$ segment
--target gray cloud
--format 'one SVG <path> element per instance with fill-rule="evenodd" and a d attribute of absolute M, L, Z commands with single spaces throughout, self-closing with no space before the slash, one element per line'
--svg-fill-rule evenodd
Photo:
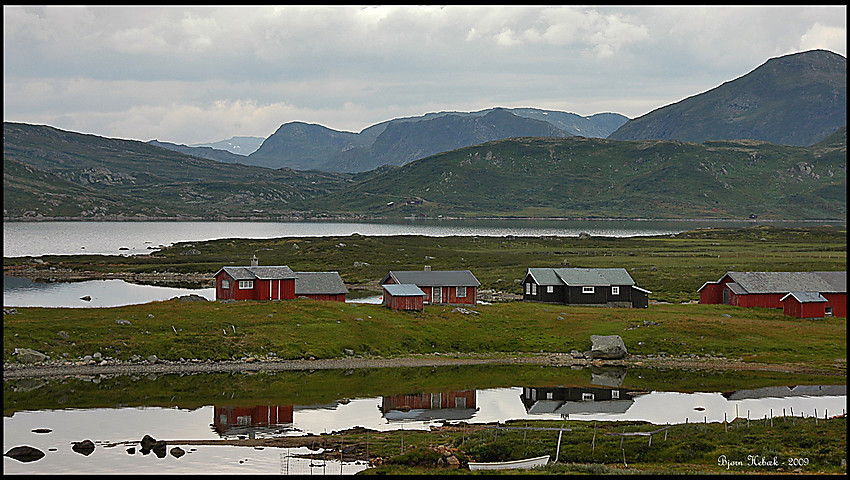
<path fill-rule="evenodd" d="M 221 140 L 234 135 L 268 136 L 282 123 L 298 120 L 319 123 L 335 129 L 357 131 L 387 119 L 442 110 L 475 110 L 499 105 L 558 109 L 585 115 L 612 110 L 632 118 L 706 90 L 751 71 L 772 57 L 821 47 L 846 56 L 846 7 L 163 7 L 8 7 L 4 7 L 4 120 L 38 123 L 111 137 L 191 143 Z"/>

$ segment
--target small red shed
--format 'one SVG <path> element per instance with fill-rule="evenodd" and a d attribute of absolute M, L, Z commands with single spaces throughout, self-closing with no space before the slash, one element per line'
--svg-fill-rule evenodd
<path fill-rule="evenodd" d="M 791 292 L 782 297 L 783 311 L 785 315 L 792 316 L 799 318 L 825 318 L 825 306 L 829 303 L 827 299 L 817 292 Z"/>
<path fill-rule="evenodd" d="M 424 304 L 425 294 L 418 286 L 411 284 L 386 284 L 382 285 L 384 293 L 384 305 L 393 310 L 424 310 Z"/>

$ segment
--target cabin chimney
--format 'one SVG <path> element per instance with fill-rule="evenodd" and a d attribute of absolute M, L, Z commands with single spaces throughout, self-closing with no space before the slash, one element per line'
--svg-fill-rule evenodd
<path fill-rule="evenodd" d="M 257 267 L 258 265 L 258 258 L 254 255 L 252 255 L 251 262 L 251 267 Z"/>
<path fill-rule="evenodd" d="M 431 266 L 429 265 L 425 265 L 424 267 L 424 271 L 431 271 Z"/>

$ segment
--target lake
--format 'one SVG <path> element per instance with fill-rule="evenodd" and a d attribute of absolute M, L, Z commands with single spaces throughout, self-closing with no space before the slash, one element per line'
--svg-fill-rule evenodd
<path fill-rule="evenodd" d="M 686 230 L 710 227 L 738 227 L 765 223 L 756 221 L 598 220 L 571 221 L 543 220 L 410 220 L 405 222 L 349 222 L 327 221 L 277 222 L 16 222 L 3 222 L 4 257 L 92 254 L 115 255 L 145 254 L 173 243 L 211 240 L 225 238 L 264 238 L 362 235 L 485 236 L 578 236 L 582 231 L 596 236 L 621 237 L 676 234 Z M 771 224 L 788 227 L 821 224 L 809 222 L 767 222 Z"/>

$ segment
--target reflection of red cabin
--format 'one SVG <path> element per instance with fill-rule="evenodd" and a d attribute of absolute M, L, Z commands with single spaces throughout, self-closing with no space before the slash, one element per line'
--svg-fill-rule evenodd
<path fill-rule="evenodd" d="M 348 292 L 338 272 L 294 272 L 287 266 L 258 266 L 257 258 L 253 256 L 250 267 L 223 267 L 215 275 L 216 300 L 282 300 L 304 297 L 321 300 L 345 301 L 345 296 Z"/>
<path fill-rule="evenodd" d="M 716 282 L 707 282 L 698 290 L 701 304 L 723 304 L 744 307 L 754 307 L 777 308 L 785 311 L 794 311 L 791 306 L 786 310 L 782 299 L 792 292 L 806 292 L 818 294 L 826 301 L 823 305 L 824 315 L 846 317 L 846 271 L 829 271 L 827 272 L 727 272 Z"/>
<path fill-rule="evenodd" d="M 294 405 L 286 405 L 284 406 L 255 406 L 249 407 L 215 406 L 213 427 L 219 435 L 247 435 L 251 436 L 258 431 L 264 431 L 266 427 L 283 426 L 292 426 Z"/>
<path fill-rule="evenodd" d="M 469 270 L 457 271 L 433 271 L 427 266 L 423 271 L 391 271 L 382 279 L 381 284 L 410 284 L 415 285 L 425 293 L 424 302 L 430 304 L 476 304 L 477 289 L 481 284 Z"/>
<path fill-rule="evenodd" d="M 386 397 L 382 397 L 381 413 L 386 413 L 392 410 L 413 409 L 443 409 L 456 408 L 463 409 L 476 408 L 476 389 L 469 390 L 401 395 Z"/>

